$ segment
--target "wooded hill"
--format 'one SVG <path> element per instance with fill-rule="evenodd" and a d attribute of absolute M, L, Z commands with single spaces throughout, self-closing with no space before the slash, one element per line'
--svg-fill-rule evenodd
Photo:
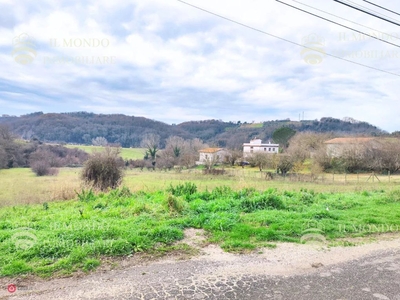
<path fill-rule="evenodd" d="M 241 148 L 242 144 L 255 137 L 260 138 L 265 141 L 272 140 L 272 135 L 275 130 L 284 126 L 290 127 L 298 132 L 304 131 L 321 132 L 332 132 L 339 136 L 353 135 L 374 136 L 384 135 L 388 133 L 368 123 L 351 120 L 341 120 L 333 118 L 323 118 L 319 120 L 292 121 L 288 120 L 278 120 L 259 123 L 224 122 L 220 120 L 193 121 L 170 125 L 165 123 L 141 117 L 112 114 L 108 115 L 83 112 L 61 113 L 47 113 L 38 112 L 17 117 L 4 116 L 0 118 L 0 124 L 6 124 L 18 137 L 29 140 L 35 138 L 45 142 L 51 142 L 81 144 L 91 144 L 93 139 L 97 137 L 105 137 L 109 143 L 117 143 L 124 147 L 139 147 L 142 140 L 146 134 L 155 133 L 160 135 L 161 147 L 165 146 L 165 140 L 170 136 L 178 136 L 186 139 L 199 138 L 209 145 L 232 148 Z"/>

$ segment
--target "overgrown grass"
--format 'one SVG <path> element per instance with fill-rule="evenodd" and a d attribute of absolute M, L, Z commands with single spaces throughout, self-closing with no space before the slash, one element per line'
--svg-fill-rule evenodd
<path fill-rule="evenodd" d="M 238 252 L 253 250 L 262 247 L 274 247 L 274 242 L 278 241 L 301 242 L 301 237 L 312 230 L 333 243 L 336 238 L 352 236 L 363 236 L 374 233 L 400 231 L 400 190 L 394 190 L 386 192 L 382 190 L 341 193 L 317 192 L 305 189 L 297 191 L 282 191 L 272 188 L 261 190 L 250 188 L 235 190 L 227 186 L 222 186 L 209 190 L 199 190 L 192 182 L 174 186 L 170 186 L 168 190 L 132 192 L 125 188 L 95 195 L 91 190 L 81 190 L 76 200 L 29 205 L 18 205 L 0 208 L 0 276 L 15 276 L 21 274 L 33 274 L 45 277 L 57 274 L 68 274 L 77 270 L 90 271 L 99 266 L 104 257 L 126 256 L 145 251 L 173 249 L 174 242 L 182 239 L 184 228 L 202 228 L 208 232 L 209 242 L 216 243 L 227 251 Z"/>

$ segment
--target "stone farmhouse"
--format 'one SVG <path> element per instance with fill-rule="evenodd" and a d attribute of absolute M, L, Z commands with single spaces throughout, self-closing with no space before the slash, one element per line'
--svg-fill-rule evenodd
<path fill-rule="evenodd" d="M 227 153 L 223 148 L 204 148 L 206 149 L 199 150 L 199 156 L 200 154 L 199 161 L 195 163 L 198 164 L 203 164 L 208 161 L 215 161 L 215 163 L 220 163 L 224 160 Z"/>

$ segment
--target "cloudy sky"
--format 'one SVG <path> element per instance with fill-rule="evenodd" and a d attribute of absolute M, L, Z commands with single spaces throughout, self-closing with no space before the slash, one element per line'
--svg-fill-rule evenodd
<path fill-rule="evenodd" d="M 273 0 L 185 0 L 186 2 L 242 24 L 232 22 L 176 0 L 130 0 L 56 1 L 0 0 L 0 114 L 20 115 L 37 111 L 50 112 L 88 111 L 98 113 L 119 113 L 150 118 L 171 124 L 191 120 L 217 119 L 246 122 L 285 119 L 299 120 L 299 114 L 306 119 L 318 119 L 322 117 L 353 118 L 371 123 L 390 132 L 400 129 L 399 107 L 400 83 L 400 48 L 387 43 L 400 44 L 400 26 L 373 17 L 330 0 L 281 0 L 284 2 L 384 40 L 388 43 L 371 38 L 304 13 Z M 354 5 L 360 5 L 400 24 L 400 16 L 371 5 L 362 0 L 341 0 Z M 380 5 L 400 12 L 397 0 L 381 0 Z M 381 71 L 354 64 L 349 61 L 385 71 Z M 334 58 L 331 54 L 346 60 Z"/>

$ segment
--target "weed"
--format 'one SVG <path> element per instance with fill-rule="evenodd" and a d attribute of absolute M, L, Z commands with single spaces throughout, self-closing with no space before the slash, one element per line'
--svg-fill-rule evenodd
<path fill-rule="evenodd" d="M 77 196 L 79 200 L 80 201 L 84 202 L 88 202 L 96 200 L 96 196 L 93 191 L 92 189 L 88 190 L 89 191 L 85 190 L 82 189 L 81 193 L 76 192 Z"/>
<path fill-rule="evenodd" d="M 170 194 L 165 198 L 165 204 L 170 212 L 180 213 L 184 210 L 186 206 L 186 202 L 180 198 Z"/>
<path fill-rule="evenodd" d="M 273 194 L 266 193 L 250 198 L 245 198 L 241 203 L 241 208 L 242 208 L 244 212 L 251 212 L 256 210 L 269 209 L 282 209 L 286 208 L 280 196 Z"/>
<path fill-rule="evenodd" d="M 175 187 L 171 184 L 167 191 L 168 192 L 172 193 L 172 195 L 177 196 L 184 196 L 186 197 L 196 193 L 197 191 L 197 187 L 194 183 L 188 182 L 183 183 L 185 184 L 179 184 L 176 186 Z"/>

